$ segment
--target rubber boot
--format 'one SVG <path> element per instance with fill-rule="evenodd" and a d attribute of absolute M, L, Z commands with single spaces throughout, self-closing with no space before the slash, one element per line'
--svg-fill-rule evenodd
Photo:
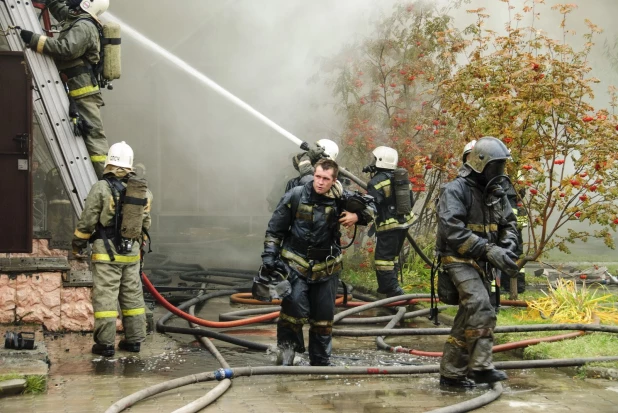
<path fill-rule="evenodd" d="M 451 378 L 440 375 L 440 387 L 447 387 L 463 389 L 467 389 L 476 387 L 475 382 L 465 377 L 457 378 Z"/>
<path fill-rule="evenodd" d="M 114 356 L 115 352 L 114 346 L 112 345 L 106 345 L 95 343 L 92 347 L 92 353 L 106 357 L 110 357 Z"/>
<path fill-rule="evenodd" d="M 121 340 L 118 345 L 118 348 L 125 351 L 138 353 L 140 350 L 141 345 L 139 342 L 135 343 L 128 342 L 125 340 Z"/>
<path fill-rule="evenodd" d="M 486 383 L 490 384 L 495 382 L 507 380 L 509 378 L 504 371 L 493 369 L 488 370 L 470 371 L 469 377 L 473 379 L 477 383 Z"/>

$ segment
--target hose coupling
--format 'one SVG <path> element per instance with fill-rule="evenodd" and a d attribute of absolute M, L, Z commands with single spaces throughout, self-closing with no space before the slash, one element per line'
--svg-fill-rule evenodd
<path fill-rule="evenodd" d="M 228 369 L 220 368 L 214 372 L 215 378 L 217 381 L 221 381 L 225 379 L 229 379 L 233 378 L 233 371 L 232 369 Z"/>

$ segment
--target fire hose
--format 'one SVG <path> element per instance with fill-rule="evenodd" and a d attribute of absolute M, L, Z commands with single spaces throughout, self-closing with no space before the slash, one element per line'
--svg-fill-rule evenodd
<path fill-rule="evenodd" d="M 217 380 L 222 381 L 229 380 L 235 377 L 255 375 L 288 374 L 413 374 L 435 373 L 439 370 L 437 365 L 422 366 L 362 367 L 347 366 L 343 367 L 321 367 L 277 366 L 229 368 L 220 359 L 223 368 L 216 371 L 192 375 L 158 384 L 142 390 L 120 400 L 110 407 L 105 413 L 119 412 L 139 401 L 158 393 L 193 383 Z M 196 297 L 184 303 L 177 308 L 168 303 L 164 308 L 174 307 L 173 311 L 159 320 L 157 327 L 165 327 L 159 330 L 217 338 L 234 339 L 241 345 L 252 343 L 203 329 L 170 327 L 163 325 L 173 313 L 189 320 L 200 320 L 207 323 L 214 322 L 199 319 L 192 314 L 187 314 L 182 309 L 189 307 L 191 312 L 194 305 L 217 296 L 237 294 L 240 290 L 224 290 Z M 537 361 L 499 362 L 495 363 L 496 367 L 501 369 L 522 368 L 538 368 L 581 365 L 588 362 L 609 361 L 617 361 L 618 357 L 601 357 L 597 358 L 544 360 Z M 405 308 L 400 307 L 389 323 L 386 328 L 377 330 L 349 330 L 354 334 L 349 334 L 339 329 L 334 331 L 333 335 L 346 336 L 356 334 L 360 331 L 370 331 L 374 334 L 358 334 L 362 335 L 403 335 L 398 333 L 392 334 L 387 333 L 403 330 L 407 332 L 416 331 L 423 335 L 429 334 L 426 330 L 433 330 L 433 334 L 448 334 L 447 329 L 403 329 L 393 330 L 393 327 L 407 315 L 418 316 L 429 310 L 406 313 Z M 571 325 L 538 325 L 497 327 L 495 332 L 558 330 L 567 330 L 571 329 L 593 331 L 618 332 L 618 327 L 607 326 Z M 490 391 L 477 398 L 461 403 L 433 411 L 435 412 L 463 412 L 478 408 L 498 398 L 502 392 L 502 386 L 496 383 Z M 199 399 L 176 411 L 185 413 L 198 411 L 214 401 L 230 386 L 226 384 L 222 386 L 218 386 Z M 417 294 L 411 294 L 400 297 L 394 297 L 351 308 L 337 315 L 340 321 L 347 315 L 383 305 L 422 297 Z M 262 344 L 248 348 L 264 350 L 270 346 Z M 144 275 L 144 281 L 148 289 L 153 288 Z M 377 337 L 376 342 L 383 341 L 382 337 Z M 253 318 L 261 319 L 261 315 Z"/>

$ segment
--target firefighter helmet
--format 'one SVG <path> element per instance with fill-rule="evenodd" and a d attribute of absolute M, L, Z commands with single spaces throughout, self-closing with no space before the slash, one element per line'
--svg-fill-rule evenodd
<path fill-rule="evenodd" d="M 108 165 L 112 165 L 124 168 L 132 169 L 134 155 L 131 147 L 123 141 L 118 143 L 113 144 L 110 148 L 105 162 L 105 167 Z"/>
<path fill-rule="evenodd" d="M 396 150 L 392 148 L 384 146 L 380 146 L 376 148 L 372 152 L 375 157 L 375 167 L 381 169 L 395 170 L 397 168 L 398 160 L 398 154 Z"/>
<path fill-rule="evenodd" d="M 467 157 L 474 147 L 477 141 L 476 140 L 472 140 L 465 145 L 462 156 L 462 162 L 465 163 L 466 163 Z"/>
<path fill-rule="evenodd" d="M 503 142 L 496 138 L 487 136 L 489 137 L 483 137 L 477 141 L 467 158 L 466 164 L 476 172 L 478 173 L 482 173 L 488 163 L 499 160 L 506 160 L 511 158 L 510 152 Z"/>
<path fill-rule="evenodd" d="M 107 10 L 109 6 L 109 0 L 82 0 L 79 5 L 80 8 L 89 14 L 96 19 L 96 18 Z"/>
<path fill-rule="evenodd" d="M 329 139 L 321 139 L 317 141 L 316 140 L 316 144 L 324 149 L 324 155 L 327 155 L 326 156 L 334 161 L 336 161 L 339 151 L 338 145 L 333 141 Z"/>

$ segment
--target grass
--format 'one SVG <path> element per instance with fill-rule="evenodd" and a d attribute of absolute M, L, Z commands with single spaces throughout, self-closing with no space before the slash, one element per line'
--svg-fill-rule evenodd
<path fill-rule="evenodd" d="M 44 393 L 46 390 L 46 376 L 42 375 L 29 375 L 25 376 L 17 373 L 9 373 L 11 374 L 0 375 L 0 382 L 3 381 L 15 379 L 26 379 L 26 387 L 23 394 L 35 394 Z"/>
<path fill-rule="evenodd" d="M 589 287 L 584 284 L 580 287 L 573 281 L 558 279 L 555 287 L 549 285 L 549 292 L 544 296 L 528 302 L 527 318 L 538 318 L 539 316 L 551 318 L 554 323 L 590 323 L 597 319 L 606 324 L 618 324 L 618 311 L 613 305 L 616 297 L 606 289 Z"/>
<path fill-rule="evenodd" d="M 615 334 L 601 333 L 592 333 L 572 339 L 549 343 L 542 343 L 523 349 L 524 358 L 529 359 L 574 358 L 617 355 L 618 351 L 618 338 Z M 615 315 L 617 311 L 618 294 L 611 294 L 606 287 L 593 284 L 583 288 L 578 286 L 561 292 L 563 300 L 573 307 L 594 307 L 596 311 L 612 309 Z M 355 286 L 360 286 L 370 291 L 376 291 L 377 284 L 372 255 L 361 253 L 347 256 L 347 262 L 342 273 L 342 279 Z M 430 270 L 416 254 L 410 254 L 408 262 L 403 265 L 403 288 L 408 293 L 428 293 L 430 289 Z M 561 322 L 550 318 L 541 318 L 537 310 L 533 316 L 527 309 L 513 307 L 501 309 L 497 315 L 499 325 L 551 324 Z M 541 289 L 530 289 L 519 295 L 517 299 L 531 302 L 543 299 L 552 293 L 546 277 L 537 277 L 532 274 L 526 274 L 526 285 L 542 285 Z M 546 332 L 512 333 L 496 334 L 495 341 L 499 344 L 555 335 L 565 333 L 550 331 Z M 594 363 L 589 365 L 611 368 L 618 368 L 618 362 L 612 363 Z M 458 307 L 452 307 L 443 311 L 445 315 L 455 316 Z M 618 265 L 608 265 L 609 271 L 615 274 L 618 269 Z M 585 366 L 579 370 L 581 378 L 585 378 Z M 588 255 L 579 260 L 596 261 Z M 569 257 L 569 261 L 578 261 L 575 257 Z M 429 306 L 429 303 L 420 303 L 419 306 Z M 580 293 L 578 297 L 576 290 Z"/>
<path fill-rule="evenodd" d="M 542 343 L 524 348 L 524 359 L 546 359 L 571 358 L 612 356 L 618 354 L 618 338 L 615 334 L 603 333 L 591 333 L 577 338 L 553 343 Z M 618 368 L 618 362 L 610 362 L 608 363 L 591 363 L 587 366 L 596 367 Z"/>

